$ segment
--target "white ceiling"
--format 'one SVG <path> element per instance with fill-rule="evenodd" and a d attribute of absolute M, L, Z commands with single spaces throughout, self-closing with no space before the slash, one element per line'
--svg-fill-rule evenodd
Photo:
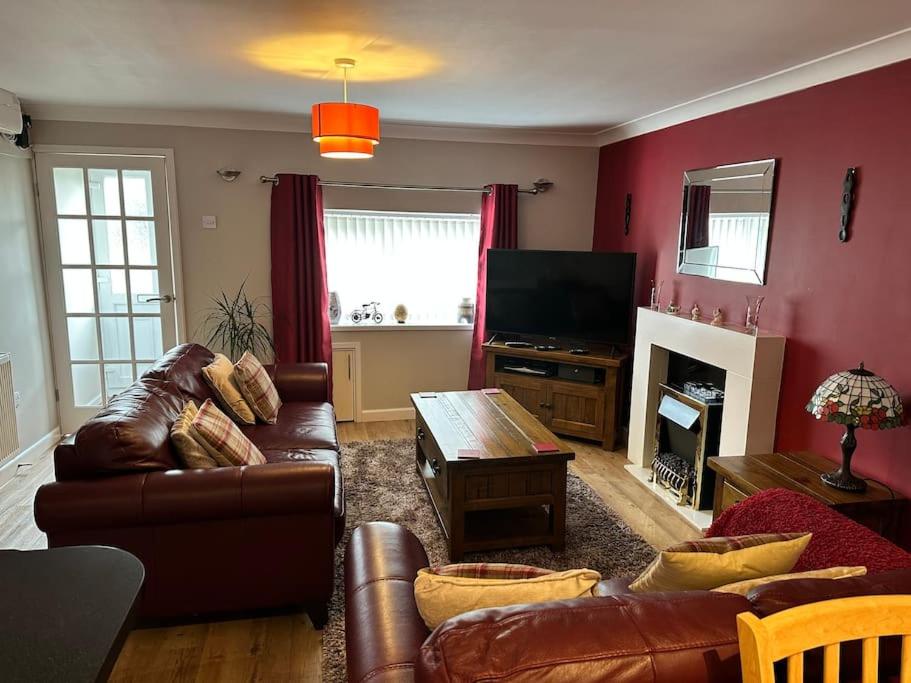
<path fill-rule="evenodd" d="M 294 114 L 308 113 L 312 102 L 339 98 L 341 88 L 331 62 L 333 56 L 358 58 L 351 85 L 351 99 L 379 106 L 384 121 L 460 126 L 505 126 L 555 132 L 594 133 L 911 27 L 910 0 L 689 0 L 686 4 L 669 0 L 331 0 L 28 0 L 0 0 L 0 87 L 14 91 L 27 103 L 91 106 Z M 290 63 L 293 73 L 279 71 Z"/>

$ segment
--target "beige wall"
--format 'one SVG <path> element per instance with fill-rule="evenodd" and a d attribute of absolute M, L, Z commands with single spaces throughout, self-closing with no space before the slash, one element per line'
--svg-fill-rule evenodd
<path fill-rule="evenodd" d="M 56 429 L 58 424 L 54 392 L 54 386 L 40 255 L 39 234 L 34 197 L 31 155 L 18 152 L 4 140 L 0 140 L 0 352 L 10 352 L 12 357 L 15 389 L 21 394 L 21 403 L 17 413 L 20 445 L 23 451 Z"/>
<path fill-rule="evenodd" d="M 200 321 L 211 296 L 236 288 L 246 276 L 250 295 L 268 297 L 270 293 L 269 214 L 270 186 L 259 183 L 258 177 L 284 171 L 316 173 L 326 179 L 389 183 L 476 186 L 492 182 L 515 183 L 525 187 L 540 176 L 553 180 L 555 187 L 543 196 L 520 196 L 519 218 L 520 246 L 528 248 L 587 250 L 591 249 L 598 150 L 592 148 L 383 139 L 374 159 L 367 161 L 322 160 L 308 134 L 164 126 L 35 121 L 33 132 L 35 143 L 45 144 L 172 148 L 175 154 L 188 337 L 201 341 Z M 339 339 L 361 339 L 364 368 L 364 409 L 388 409 L 408 406 L 407 393 L 425 388 L 446 389 L 464 388 L 470 339 L 465 332 L 439 333 L 405 331 L 337 333 Z M 480 195 L 327 188 L 324 195 L 327 208 L 469 212 L 479 210 Z M 244 172 L 235 183 L 225 183 L 214 172 L 220 167 L 234 167 Z M 200 229 L 202 215 L 216 215 L 218 231 Z"/>

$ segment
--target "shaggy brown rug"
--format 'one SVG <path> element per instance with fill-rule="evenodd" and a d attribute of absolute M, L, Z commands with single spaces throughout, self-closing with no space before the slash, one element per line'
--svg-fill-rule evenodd
<path fill-rule="evenodd" d="M 396 522 L 410 529 L 422 542 L 432 563 L 447 563 L 448 559 L 443 535 L 415 466 L 414 442 L 410 440 L 389 440 L 385 441 L 357 442 L 343 445 L 341 463 L 346 491 L 347 527 L 343 541 L 337 546 L 335 590 L 330 606 L 330 620 L 323 632 L 322 659 L 323 680 L 328 683 L 343 683 L 346 679 L 344 636 L 344 549 L 352 530 L 362 523 L 379 520 Z M 655 557 L 655 550 L 623 522 L 586 483 L 570 472 L 567 484 L 567 541 L 565 550 L 556 553 L 544 546 L 466 554 L 464 561 L 506 562 L 527 564 L 560 570 L 574 568 L 592 568 L 608 577 L 639 572 Z"/>

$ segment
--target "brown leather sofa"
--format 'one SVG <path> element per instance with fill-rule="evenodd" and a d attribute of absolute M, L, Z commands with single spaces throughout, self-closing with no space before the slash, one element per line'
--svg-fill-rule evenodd
<path fill-rule="evenodd" d="M 848 530 L 839 564 L 874 564 L 885 554 L 892 554 L 899 568 L 841 580 L 806 579 L 772 583 L 753 589 L 747 596 L 705 591 L 646 594 L 629 593 L 629 578 L 603 581 L 597 589 L 598 597 L 473 611 L 448 620 L 431 633 L 422 622 L 414 601 L 413 582 L 418 569 L 429 564 L 424 550 L 415 535 L 399 525 L 379 522 L 364 525 L 354 530 L 346 551 L 345 568 L 347 670 L 350 683 L 458 682 L 495 681 L 502 683 L 550 681 L 648 683 L 727 683 L 741 680 L 736 615 L 749 610 L 762 617 L 799 604 L 859 595 L 911 593 L 911 556 L 877 536 L 874 543 L 866 543 L 871 532 L 817 503 L 814 519 L 797 523 L 815 525 L 814 538 L 819 553 L 830 552 L 829 544 L 840 545 L 825 533 L 834 528 Z M 881 680 L 887 681 L 898 668 L 901 641 L 886 639 L 881 649 Z M 860 647 L 858 642 L 842 648 L 844 681 L 860 680 Z M 820 680 L 821 659 L 807 656 L 807 681 Z M 863 558 L 856 539 L 863 539 L 871 554 Z M 762 502 L 751 511 L 754 519 L 761 519 Z M 776 530 L 757 528 L 742 533 Z"/>
<path fill-rule="evenodd" d="M 283 404 L 277 424 L 242 427 L 263 453 L 269 464 L 204 470 L 182 469 L 169 439 L 169 429 L 187 399 L 199 403 L 213 396 L 200 371 L 214 356 L 203 346 L 188 343 L 170 351 L 139 379 L 54 451 L 56 482 L 41 486 L 34 501 L 37 524 L 47 535 L 49 547 L 90 544 L 117 546 L 135 554 L 145 565 L 146 577 L 139 613 L 147 617 L 176 617 L 210 613 L 293 606 L 305 608 L 318 628 L 325 623 L 333 585 L 335 548 L 345 529 L 345 506 L 334 412 L 329 400 L 326 364 L 281 364 L 271 370 Z"/>

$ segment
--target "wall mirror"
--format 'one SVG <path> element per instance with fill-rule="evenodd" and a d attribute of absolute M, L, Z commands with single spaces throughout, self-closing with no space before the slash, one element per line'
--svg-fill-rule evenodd
<path fill-rule="evenodd" d="M 763 285 L 765 280 L 767 255 L 776 163 L 774 159 L 761 160 L 686 171 L 683 178 L 683 195 L 677 272 L 717 279 Z"/>

